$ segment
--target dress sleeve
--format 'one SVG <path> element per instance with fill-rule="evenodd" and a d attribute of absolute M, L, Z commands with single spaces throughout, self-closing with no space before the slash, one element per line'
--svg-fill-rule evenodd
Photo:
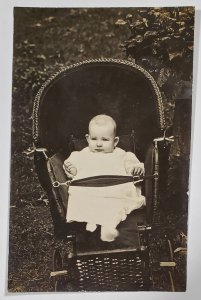
<path fill-rule="evenodd" d="M 134 153 L 130 152 L 126 152 L 124 162 L 124 166 L 127 173 L 130 174 L 134 167 L 139 167 L 143 169 L 144 169 L 144 163 L 140 162 Z"/>
<path fill-rule="evenodd" d="M 134 153 L 130 152 L 126 152 L 125 157 L 125 161 L 124 159 L 125 163 L 127 161 L 133 162 L 131 163 L 136 164 L 140 163 L 140 162 Z"/>
<path fill-rule="evenodd" d="M 65 163 L 69 162 L 72 163 L 76 168 L 76 166 L 78 163 L 79 151 L 73 151 L 70 155 L 64 162 Z"/>

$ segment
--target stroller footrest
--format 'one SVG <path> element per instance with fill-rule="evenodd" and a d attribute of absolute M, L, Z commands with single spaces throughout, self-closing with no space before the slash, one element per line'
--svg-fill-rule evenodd
<path fill-rule="evenodd" d="M 175 267 L 176 265 L 176 263 L 172 261 L 167 261 L 163 262 L 160 262 L 160 266 L 163 267 Z"/>
<path fill-rule="evenodd" d="M 55 277 L 59 276 L 66 275 L 68 274 L 67 270 L 62 270 L 60 271 L 54 271 L 50 273 L 50 277 Z"/>

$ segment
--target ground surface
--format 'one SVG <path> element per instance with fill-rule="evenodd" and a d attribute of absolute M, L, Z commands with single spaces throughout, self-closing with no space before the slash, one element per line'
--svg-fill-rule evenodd
<path fill-rule="evenodd" d="M 105 10 L 89 9 L 26 9 L 16 8 L 14 14 L 15 20 L 13 74 L 12 141 L 11 183 L 10 224 L 9 253 L 8 284 L 8 292 L 36 292 L 53 291 L 50 283 L 49 274 L 52 269 L 52 254 L 55 243 L 53 232 L 53 227 L 46 196 L 41 188 L 34 169 L 33 158 L 30 147 L 32 147 L 32 113 L 33 101 L 38 89 L 45 80 L 62 66 L 77 62 L 83 59 L 101 57 L 126 58 L 119 46 L 127 37 L 126 29 L 114 24 L 118 19 L 125 16 L 128 12 L 132 13 L 132 10 L 112 9 Z M 185 280 L 180 280 L 178 286 L 181 291 L 185 285 Z M 181 277 L 185 277 L 184 267 L 180 273 Z"/>

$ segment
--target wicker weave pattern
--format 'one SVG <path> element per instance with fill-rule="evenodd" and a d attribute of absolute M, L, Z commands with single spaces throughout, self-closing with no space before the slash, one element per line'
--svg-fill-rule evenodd
<path fill-rule="evenodd" d="M 139 253 L 132 252 L 124 254 L 120 253 L 113 255 L 97 255 L 89 257 L 84 256 L 84 257 L 77 258 L 77 265 L 79 280 L 79 289 L 85 291 L 112 291 L 147 290 L 146 283 L 146 273 L 144 261 L 140 257 Z"/>

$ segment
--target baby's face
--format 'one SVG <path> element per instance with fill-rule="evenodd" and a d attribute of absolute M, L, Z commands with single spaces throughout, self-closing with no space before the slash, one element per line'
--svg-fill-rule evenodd
<path fill-rule="evenodd" d="M 95 125 L 95 124 L 91 126 L 89 130 L 89 135 L 86 135 L 87 140 L 89 145 L 89 150 L 92 152 L 96 152 L 109 153 L 113 152 L 114 149 L 118 142 L 118 137 L 115 137 L 114 133 L 114 129 L 113 126 L 105 125 Z"/>

